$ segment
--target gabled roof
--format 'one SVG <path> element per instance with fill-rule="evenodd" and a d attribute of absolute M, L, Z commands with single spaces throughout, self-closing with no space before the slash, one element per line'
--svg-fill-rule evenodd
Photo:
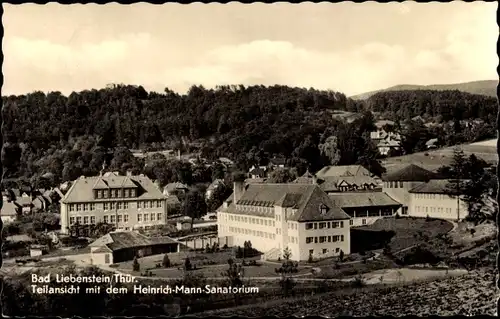
<path fill-rule="evenodd" d="M 286 163 L 286 159 L 284 158 L 275 158 L 277 157 L 270 159 L 269 162 L 274 165 L 285 165 Z"/>
<path fill-rule="evenodd" d="M 268 178 L 248 178 L 243 182 L 247 185 L 248 184 L 257 184 L 266 183 L 267 179 Z"/>
<path fill-rule="evenodd" d="M 125 179 L 129 179 L 133 181 L 135 185 L 143 191 L 138 192 L 138 197 L 132 198 L 124 198 L 123 200 L 144 200 L 149 199 L 153 200 L 158 199 L 158 200 L 166 198 L 164 196 L 147 176 L 139 175 L 141 176 L 121 176 L 111 175 L 109 176 L 84 177 L 75 180 L 66 194 L 61 200 L 65 203 L 69 203 L 90 202 L 94 201 L 94 196 L 93 191 L 97 181 L 100 179 L 104 182 L 109 182 L 110 178 L 115 180 L 111 182 L 111 185 L 118 185 L 115 187 L 120 187 Z M 99 201 L 105 201 L 108 199 L 99 199 Z M 107 200 L 117 200 L 113 198 Z"/>
<path fill-rule="evenodd" d="M 355 176 L 333 177 L 325 177 L 324 182 L 319 185 L 325 192 L 334 191 L 338 191 L 341 184 L 361 186 L 366 185 L 374 185 L 376 188 L 378 185 L 377 181 L 373 178 L 369 176 L 365 176 L 361 175 L 362 176 Z"/>
<path fill-rule="evenodd" d="M 415 193 L 438 194 L 447 194 L 452 195 L 457 193 L 453 186 L 455 181 L 451 180 L 438 179 L 434 179 L 422 184 L 417 186 L 409 191 L 411 193 Z M 465 180 L 460 181 L 463 183 L 468 182 Z"/>
<path fill-rule="evenodd" d="M 244 205 L 256 207 L 271 207 L 283 205 L 286 207 L 292 207 L 294 213 L 286 218 L 289 220 L 300 221 L 325 220 L 346 219 L 350 218 L 342 209 L 334 204 L 325 192 L 324 192 L 316 185 L 312 185 L 292 183 L 286 184 L 252 184 L 248 185 L 236 204 L 232 203 L 225 209 L 222 205 L 221 211 L 225 211 L 237 214 L 256 215 L 260 215 L 270 217 L 274 216 L 274 211 L 270 213 L 263 210 L 254 209 L 241 211 L 238 205 Z M 326 205 L 328 209 L 327 214 L 322 216 L 320 210 L 320 205 Z"/>
<path fill-rule="evenodd" d="M 409 181 L 420 182 L 425 182 L 437 177 L 437 174 L 436 174 L 418 166 L 413 164 L 411 164 L 399 170 L 393 172 L 386 175 L 381 178 L 385 181 L 404 181 L 411 182 Z"/>
<path fill-rule="evenodd" d="M 188 186 L 182 183 L 178 182 L 173 182 L 175 183 L 170 183 L 165 186 L 164 190 L 165 190 L 170 193 L 170 192 L 174 192 L 176 190 L 181 189 L 185 189 L 185 190 L 189 189 Z"/>
<path fill-rule="evenodd" d="M 179 198 L 175 195 L 171 195 L 167 197 L 166 202 L 167 205 L 176 205 L 180 204 L 180 202 Z"/>
<path fill-rule="evenodd" d="M 106 247 L 114 251 L 122 249 L 137 247 L 141 247 L 153 245 L 164 244 L 174 244 L 178 242 L 169 237 L 156 237 L 150 238 L 143 235 L 137 232 L 131 231 L 123 231 L 121 232 L 113 232 L 109 233 L 98 239 L 89 245 L 91 247 Z"/>
<path fill-rule="evenodd" d="M 215 180 L 208 186 L 207 190 L 213 190 L 219 186 L 220 185 L 225 185 L 224 181 L 221 179 L 217 179 Z"/>
<path fill-rule="evenodd" d="M 259 167 L 252 169 L 249 173 L 253 175 L 265 175 L 265 171 L 261 168 Z"/>
<path fill-rule="evenodd" d="M 3 202 L 2 205 L 0 212 L 0 215 L 3 216 L 16 216 L 17 214 L 18 209 L 20 209 L 20 208 L 16 203 L 12 202 Z"/>
<path fill-rule="evenodd" d="M 438 139 L 436 138 L 432 138 L 434 139 L 430 139 L 426 142 L 426 146 L 431 146 L 437 143 L 438 141 Z"/>
<path fill-rule="evenodd" d="M 361 175 L 370 176 L 372 175 L 367 169 L 360 165 L 346 165 L 344 166 L 326 166 L 319 171 L 315 175 L 319 178 L 331 177 L 340 176 L 359 176 Z"/>
<path fill-rule="evenodd" d="M 329 197 L 338 205 L 343 208 L 367 207 L 374 206 L 382 207 L 387 206 L 401 206 L 402 204 L 398 202 L 391 197 L 387 194 L 383 192 L 371 192 L 367 193 L 347 193 L 329 194 Z"/>

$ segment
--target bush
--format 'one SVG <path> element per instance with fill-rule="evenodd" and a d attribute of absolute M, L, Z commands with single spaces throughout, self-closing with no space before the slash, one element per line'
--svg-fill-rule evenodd
<path fill-rule="evenodd" d="M 226 243 L 223 247 L 223 249 L 228 249 L 228 245 Z"/>
<path fill-rule="evenodd" d="M 314 261 L 312 254 L 309 254 L 308 261 L 306 262 L 310 263 L 313 263 Z"/>
<path fill-rule="evenodd" d="M 162 262 L 162 266 L 165 268 L 171 267 L 171 262 L 168 256 L 168 254 L 165 254 L 163 259 Z"/>
<path fill-rule="evenodd" d="M 137 257 L 134 257 L 133 264 L 133 271 L 137 271 L 136 272 L 140 271 L 140 265 L 137 259 Z"/>
<path fill-rule="evenodd" d="M 193 269 L 191 262 L 188 256 L 185 260 L 184 265 L 184 269 L 188 271 Z"/>

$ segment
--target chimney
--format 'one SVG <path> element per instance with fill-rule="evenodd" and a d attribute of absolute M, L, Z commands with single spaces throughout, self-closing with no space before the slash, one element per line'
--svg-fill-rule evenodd
<path fill-rule="evenodd" d="M 130 176 L 128 177 L 132 176 L 132 171 L 131 170 L 127 170 L 126 175 L 126 176 Z"/>
<path fill-rule="evenodd" d="M 237 202 L 241 197 L 244 191 L 244 182 L 242 181 L 234 181 L 233 192 L 233 201 L 235 205 Z"/>
<path fill-rule="evenodd" d="M 313 184 L 315 185 L 319 184 L 317 182 L 317 178 L 315 174 L 313 174 L 312 181 L 313 179 Z"/>

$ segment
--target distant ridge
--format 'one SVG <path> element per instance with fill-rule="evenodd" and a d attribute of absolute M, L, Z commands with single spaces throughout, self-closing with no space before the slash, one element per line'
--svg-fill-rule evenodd
<path fill-rule="evenodd" d="M 469 93 L 495 97 L 497 96 L 497 90 L 498 80 L 485 80 L 483 81 L 477 81 L 462 83 L 453 84 L 433 85 L 398 85 L 385 89 L 368 92 L 356 95 L 351 97 L 352 99 L 357 100 L 363 100 L 367 99 L 375 94 L 379 92 L 395 91 L 410 90 L 457 90 Z"/>

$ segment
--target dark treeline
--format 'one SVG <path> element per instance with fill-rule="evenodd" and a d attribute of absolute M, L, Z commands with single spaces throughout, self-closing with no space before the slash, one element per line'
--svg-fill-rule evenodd
<path fill-rule="evenodd" d="M 442 131 L 427 129 L 417 122 L 410 124 L 411 129 L 403 134 L 405 153 L 420 151 L 428 138 L 439 137 L 447 144 L 490 137 L 497 108 L 496 99 L 453 91 L 407 91 L 378 93 L 367 101 L 355 101 L 337 92 L 275 86 L 221 86 L 211 90 L 195 85 L 184 96 L 165 89 L 165 93 L 147 92 L 142 86 L 112 85 L 104 89 L 73 92 L 67 97 L 58 92 L 45 93 L 39 92 L 3 98 L 4 144 L 2 159 L 8 177 L 21 177 L 32 178 L 36 175 L 56 174 L 57 180 L 71 180 L 79 176 L 98 173 L 104 161 L 115 170 L 133 169 L 144 172 L 144 162 L 134 158 L 128 149 L 199 151 L 206 158 L 228 157 L 236 161 L 241 170 L 253 164 L 264 164 L 272 156 L 284 156 L 301 174 L 308 166 L 312 171 L 328 164 L 363 164 L 379 174 L 382 169 L 376 160 L 380 155 L 368 136 L 373 128 L 374 118 L 370 111 L 383 113 L 386 119 L 404 120 L 417 115 L 436 118 L 440 121 L 482 118 L 487 124 L 481 128 L 487 132 L 460 132 L 461 138 L 443 138 Z M 349 124 L 331 117 L 331 110 L 360 112 L 365 115 Z M 447 134 L 455 136 L 457 132 Z M 173 179 L 165 177 L 165 181 Z"/>
<path fill-rule="evenodd" d="M 493 97 L 472 94 L 455 90 L 443 91 L 421 90 L 409 91 L 397 91 L 379 92 L 369 98 L 366 103 L 370 111 L 383 113 L 388 118 L 398 119 L 402 121 L 418 116 L 428 119 L 433 118 L 437 123 L 449 121 L 473 119 L 482 119 L 487 123 L 494 124 L 498 108 L 497 99 Z"/>

